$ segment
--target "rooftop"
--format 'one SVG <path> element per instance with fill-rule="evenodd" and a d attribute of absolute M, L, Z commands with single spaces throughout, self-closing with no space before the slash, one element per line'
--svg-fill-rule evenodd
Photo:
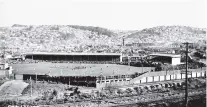
<path fill-rule="evenodd" d="M 105 55 L 103 56 L 107 55 L 110 55 L 121 56 L 121 53 L 74 53 L 60 52 L 29 52 L 24 54 L 25 55 Z"/>
<path fill-rule="evenodd" d="M 174 58 L 180 58 L 181 56 L 182 55 L 173 54 L 169 54 L 157 53 L 153 53 L 155 54 L 150 54 L 150 56 L 161 56 Z"/>

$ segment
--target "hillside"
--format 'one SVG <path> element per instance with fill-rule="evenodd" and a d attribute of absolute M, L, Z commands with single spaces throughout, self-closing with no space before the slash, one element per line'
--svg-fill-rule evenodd
<path fill-rule="evenodd" d="M 4 39 L 6 48 L 20 48 L 17 50 L 22 51 L 40 51 L 38 50 L 45 51 L 64 51 L 66 50 L 70 52 L 71 51 L 93 51 L 92 48 L 99 48 L 100 50 L 100 46 L 104 49 L 110 47 L 115 46 L 121 41 L 117 40 L 118 35 L 117 34 L 105 29 L 93 27 L 89 27 L 71 26 L 52 25 L 34 26 L 19 26 L 16 25 L 8 28 L 0 28 L 0 36 L 1 48 L 4 44 L 3 41 Z"/>
<path fill-rule="evenodd" d="M 128 36 L 128 41 L 126 42 L 142 43 L 155 43 L 153 44 L 157 45 L 161 44 L 163 46 L 168 46 L 168 45 L 177 43 L 178 44 L 185 42 L 199 43 L 200 44 L 205 45 L 206 41 L 206 29 L 195 28 L 191 27 L 181 26 L 160 26 L 151 28 L 147 29 L 144 29 L 140 31 L 134 33 Z"/>
<path fill-rule="evenodd" d="M 168 46 L 171 44 L 181 43 L 187 41 L 200 44 L 205 46 L 206 41 L 205 36 L 206 38 L 206 29 L 195 28 L 183 26 L 161 26 L 150 28 L 144 29 L 140 31 L 115 31 L 104 28 L 98 27 L 87 26 L 67 25 L 42 25 L 38 26 L 28 25 L 14 25 L 11 27 L 0 27 L 0 46 L 1 50 L 5 46 L 8 51 L 18 52 L 39 51 L 60 51 L 73 52 L 71 51 L 80 52 L 121 52 L 122 38 L 123 37 L 125 38 L 126 44 L 135 43 L 152 43 L 158 46 L 162 43 L 162 46 Z"/>

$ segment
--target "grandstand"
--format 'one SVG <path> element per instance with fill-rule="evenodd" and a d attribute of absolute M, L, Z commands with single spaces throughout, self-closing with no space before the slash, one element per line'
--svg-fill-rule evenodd
<path fill-rule="evenodd" d="M 117 53 L 57 53 L 41 52 L 30 52 L 32 53 L 28 53 L 24 54 L 25 59 L 39 60 L 50 61 L 58 61 L 75 62 L 92 63 L 97 63 L 101 62 L 106 63 L 119 63 L 121 60 L 121 54 Z"/>
<path fill-rule="evenodd" d="M 156 54 L 152 54 L 148 55 L 154 58 L 152 58 L 153 61 L 157 61 L 170 64 L 173 65 L 177 65 L 181 64 L 181 55 L 169 54 L 162 54 L 158 53 Z"/>

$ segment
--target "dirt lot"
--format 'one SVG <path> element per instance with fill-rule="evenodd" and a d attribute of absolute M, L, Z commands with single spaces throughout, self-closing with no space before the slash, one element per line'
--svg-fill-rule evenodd
<path fill-rule="evenodd" d="M 0 98 L 4 96 L 10 96 L 11 95 L 16 96 L 21 95 L 22 91 L 28 86 L 28 84 L 20 80 L 10 80 L 12 81 L 8 81 L 4 82 L 1 86 L 0 84 L 0 95 L 1 97 Z"/>

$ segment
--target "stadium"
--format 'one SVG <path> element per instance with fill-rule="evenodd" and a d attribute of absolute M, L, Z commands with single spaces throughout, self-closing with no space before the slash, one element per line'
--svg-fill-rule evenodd
<path fill-rule="evenodd" d="M 122 55 L 117 53 L 57 53 L 35 52 L 32 53 L 28 53 L 24 54 L 24 59 L 23 63 L 17 64 L 13 64 L 12 66 L 14 69 L 15 79 L 20 80 L 27 80 L 31 79 L 37 81 L 45 81 L 51 83 L 61 83 L 70 85 L 81 86 L 100 88 L 111 86 L 120 86 L 132 84 L 137 83 L 149 82 L 176 79 L 181 79 L 184 77 L 179 70 L 175 73 L 174 71 L 169 71 L 170 75 L 162 71 L 164 73 L 159 72 L 155 72 L 155 67 L 137 67 L 125 65 L 119 65 L 122 61 Z M 173 58 L 177 59 L 176 60 L 176 64 L 180 63 L 180 56 L 173 55 L 157 54 L 153 54 L 149 56 L 156 56 L 157 60 L 162 61 L 163 58 L 160 59 L 160 57 L 168 57 L 171 59 L 166 63 L 174 64 Z M 32 62 L 27 64 L 27 60 L 38 61 L 34 63 Z M 190 77 L 197 77 L 197 69 L 195 74 Z M 206 75 L 203 71 L 202 76 Z M 140 59 L 136 59 L 136 61 L 138 60 Z M 198 74 L 198 76 L 200 75 L 202 74 Z"/>
<path fill-rule="evenodd" d="M 58 63 L 40 62 L 40 63 L 20 64 L 14 64 L 12 65 L 15 70 L 14 69 L 15 78 L 18 80 L 29 80 L 30 78 L 34 80 L 61 83 L 72 85 L 82 86 L 93 87 L 97 87 L 97 84 L 102 80 L 107 80 L 113 82 L 122 81 L 126 81 L 127 83 L 130 79 L 142 74 L 146 72 L 154 71 L 154 67 L 135 67 L 122 65 L 112 64 L 90 64 L 62 63 Z"/>

